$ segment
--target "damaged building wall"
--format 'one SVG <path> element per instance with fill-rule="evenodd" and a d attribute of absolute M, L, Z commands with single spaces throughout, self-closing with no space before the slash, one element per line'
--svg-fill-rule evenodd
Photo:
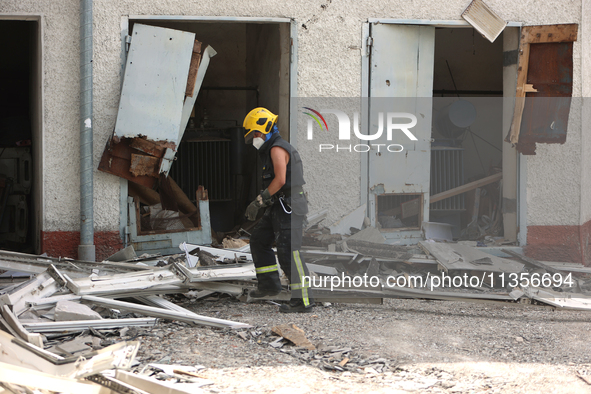
<path fill-rule="evenodd" d="M 536 155 L 527 157 L 527 242 L 526 253 L 535 258 L 543 258 L 550 261 L 575 261 L 591 265 L 591 206 L 587 197 L 591 191 L 591 183 L 588 178 L 591 161 L 587 158 L 591 141 L 588 136 L 589 112 L 589 96 L 587 63 L 589 59 L 588 49 L 590 41 L 585 33 L 589 31 L 589 17 L 583 10 L 590 7 L 582 0 L 578 40 L 574 43 L 573 60 L 573 99 L 570 109 L 568 132 L 565 145 L 554 145 L 538 144 Z"/>
<path fill-rule="evenodd" d="M 410 3 L 401 0 L 385 3 L 375 0 L 360 3 L 352 0 L 337 2 L 296 2 L 284 4 L 268 0 L 258 2 L 256 8 L 249 3 L 225 3 L 213 0 L 205 0 L 198 3 L 157 0 L 140 0 L 133 2 L 102 0 L 94 3 L 94 161 L 96 167 L 106 142 L 113 130 L 117 113 L 121 79 L 121 30 L 128 15 L 234 16 L 239 17 L 288 17 L 294 19 L 297 27 L 298 91 L 291 93 L 303 97 L 360 97 L 362 84 L 361 63 L 362 29 L 368 18 L 386 18 L 404 20 L 458 20 L 470 1 L 456 0 L 437 2 L 421 0 Z M 4 2 L 0 5 L 0 13 L 15 14 L 43 14 L 44 123 L 43 216 L 41 224 L 45 250 L 59 250 L 58 245 L 77 245 L 77 234 L 79 230 L 78 75 L 79 1 L 67 0 L 56 3 L 23 0 Z M 590 187 L 581 170 L 582 150 L 587 148 L 587 141 L 581 137 L 581 128 L 570 127 L 565 145 L 539 146 L 537 155 L 528 157 L 527 175 L 528 215 L 529 234 L 534 234 L 537 227 L 578 226 L 590 216 L 591 207 L 581 208 L 581 197 Z M 305 145 L 305 129 L 299 129 L 297 139 L 304 162 L 311 212 L 330 207 L 328 222 L 334 221 L 358 206 L 361 199 L 359 158 L 356 154 L 320 157 L 309 154 L 314 147 Z M 486 3 L 505 20 L 528 24 L 581 23 L 581 1 L 565 2 L 555 0 L 535 4 L 502 0 L 490 0 Z M 109 245 L 119 245 L 120 197 L 120 181 L 118 177 L 95 171 L 95 229 Z M 574 42 L 574 96 L 581 95 L 581 71 L 589 75 L 589 68 L 581 70 L 582 42 Z M 578 111 L 571 111 L 572 118 Z"/>

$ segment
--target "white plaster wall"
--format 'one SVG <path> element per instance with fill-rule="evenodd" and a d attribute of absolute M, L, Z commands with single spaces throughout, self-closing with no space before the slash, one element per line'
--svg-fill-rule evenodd
<path fill-rule="evenodd" d="M 298 96 L 303 97 L 358 97 L 361 93 L 361 58 L 360 53 L 362 25 L 371 18 L 459 20 L 470 0 L 450 0 L 438 2 L 430 0 L 403 1 L 311 0 L 286 3 L 268 0 L 242 2 L 211 0 L 188 2 L 161 0 L 94 0 L 94 152 L 95 168 L 114 125 L 119 96 L 121 61 L 121 20 L 129 15 L 241 16 L 258 17 L 289 17 L 296 21 L 298 28 Z M 78 0 L 45 1 L 27 0 L 3 0 L 0 4 L 0 13 L 43 13 L 45 125 L 44 152 L 44 230 L 77 230 L 79 226 L 79 158 L 78 148 L 79 32 Z M 566 145 L 539 147 L 537 156 L 529 161 L 528 172 L 528 223 L 533 224 L 577 224 L 580 217 L 579 197 L 581 173 L 581 135 L 580 130 L 570 130 Z M 357 206 L 360 199 L 358 159 L 352 156 L 350 160 L 334 163 L 311 157 L 305 164 L 307 175 L 322 170 L 336 184 L 347 184 L 339 191 L 344 195 L 335 203 L 331 200 L 334 190 L 326 187 L 324 176 L 308 175 L 308 185 L 314 205 L 331 204 L 331 218 L 335 218 Z M 581 0 L 520 1 L 486 0 L 487 4 L 504 19 L 529 24 L 579 23 L 581 18 Z M 95 216 L 96 230 L 117 230 L 119 219 L 119 178 L 95 171 Z M 579 41 L 575 45 L 575 93 L 581 95 L 581 45 Z"/>

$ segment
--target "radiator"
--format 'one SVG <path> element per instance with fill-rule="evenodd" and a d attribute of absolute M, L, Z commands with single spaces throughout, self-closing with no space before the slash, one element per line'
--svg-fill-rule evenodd
<path fill-rule="evenodd" d="M 179 146 L 174 164 L 171 168 L 170 175 L 187 195 L 192 200 L 194 200 L 196 191 L 199 185 L 203 185 L 208 190 L 209 201 L 231 201 L 233 196 L 231 188 L 230 157 L 230 139 L 208 139 L 206 140 L 195 140 L 183 141 Z"/>
<path fill-rule="evenodd" d="M 464 161 L 463 154 L 464 152 L 462 148 L 439 147 L 431 147 L 431 165 L 430 188 L 430 195 L 434 195 L 460 186 L 464 184 Z M 465 202 L 464 193 L 430 204 L 430 210 L 465 210 Z"/>

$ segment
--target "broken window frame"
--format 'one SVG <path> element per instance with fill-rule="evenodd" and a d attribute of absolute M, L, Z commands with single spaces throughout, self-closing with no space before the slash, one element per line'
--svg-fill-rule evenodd
<path fill-rule="evenodd" d="M 510 130 L 505 140 L 513 144 L 517 145 L 519 151 L 524 154 L 535 154 L 535 140 L 533 151 L 528 149 L 523 150 L 519 148 L 519 143 L 526 96 L 529 93 L 536 93 L 537 91 L 533 85 L 527 83 L 528 79 L 528 72 L 530 60 L 530 51 L 531 45 L 551 43 L 572 43 L 577 40 L 578 30 L 578 24 L 573 24 L 540 25 L 528 26 L 522 26 L 521 31 L 519 49 L 518 51 L 519 55 L 517 79 L 516 98 L 513 118 Z M 571 78 L 574 71 L 571 67 Z M 565 130 L 565 139 L 567 130 Z"/>
<path fill-rule="evenodd" d="M 404 211 L 402 207 L 402 204 L 418 201 L 419 206 L 418 209 L 418 217 L 417 226 L 393 227 L 381 227 L 380 231 L 383 232 L 406 231 L 409 230 L 413 231 L 420 230 L 423 219 L 423 211 L 424 193 L 387 193 L 385 194 L 375 195 L 376 217 L 376 223 L 380 223 L 378 219 L 380 212 L 380 206 L 379 201 L 381 196 L 382 198 L 387 197 L 415 197 L 400 203 L 400 214 L 396 214 L 402 219 L 404 218 Z M 390 210 L 397 209 L 395 208 L 391 208 Z M 416 215 L 412 215 L 411 217 Z"/>

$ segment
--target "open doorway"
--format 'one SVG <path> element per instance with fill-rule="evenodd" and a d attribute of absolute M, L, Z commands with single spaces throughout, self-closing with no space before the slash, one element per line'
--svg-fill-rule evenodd
<path fill-rule="evenodd" d="M 279 115 L 278 126 L 283 137 L 289 141 L 289 113 L 291 42 L 291 22 L 286 21 L 229 20 L 198 19 L 194 20 L 169 18 L 155 19 L 138 19 L 129 19 L 129 35 L 133 34 L 134 25 L 141 24 L 194 33 L 202 48 L 211 47 L 217 52 L 210 62 L 186 128 L 176 150 L 176 154 L 169 175 L 196 206 L 196 191 L 200 185 L 208 191 L 210 222 L 213 236 L 221 240 L 224 233 L 238 231 L 244 222 L 244 211 L 249 202 L 260 192 L 261 180 L 257 173 L 258 166 L 256 150 L 244 143 L 242 123 L 245 116 L 253 107 L 262 106 Z"/>
<path fill-rule="evenodd" d="M 431 154 L 430 189 L 431 200 L 440 193 L 502 172 L 503 124 L 503 39 L 502 34 L 492 43 L 482 36 L 473 28 L 435 28 L 435 41 L 433 92 L 433 116 Z M 452 224 L 454 238 L 479 240 L 485 235 L 503 237 L 501 181 L 495 178 L 494 182 L 429 204 L 429 221 Z"/>
<path fill-rule="evenodd" d="M 38 211 L 40 196 L 39 180 L 40 134 L 41 125 L 40 118 L 41 99 L 40 95 L 38 22 L 34 20 L 0 20 L 0 52 L 4 54 L 0 59 L 0 136 L 0 249 L 31 253 L 38 252 L 38 228 L 40 215 Z"/>
<path fill-rule="evenodd" d="M 368 213 L 373 226 L 379 227 L 387 242 L 412 243 L 424 238 L 423 222 L 449 223 L 452 227 L 453 238 L 461 238 L 463 229 L 469 239 L 483 238 L 487 235 L 507 237 L 506 225 L 503 231 L 504 204 L 509 196 L 515 201 L 516 188 L 505 187 L 507 178 L 516 179 L 516 157 L 502 141 L 507 128 L 507 108 L 503 108 L 503 94 L 510 87 L 516 75 L 510 73 L 505 62 L 507 40 L 518 37 L 518 29 L 512 29 L 511 36 L 505 37 L 506 31 L 491 44 L 467 24 L 401 24 L 389 22 L 373 21 L 368 26 L 367 70 L 368 76 L 367 91 L 373 108 L 383 103 L 385 111 L 391 108 L 417 114 L 418 123 L 412 128 L 417 140 L 405 145 L 405 155 L 381 155 L 377 152 L 369 152 L 362 160 L 367 160 Z M 370 131 L 378 126 L 371 123 L 370 115 Z M 387 168 L 402 169 L 393 173 Z M 478 190 L 471 182 L 477 180 Z M 504 160 L 506 165 L 504 175 L 502 169 Z M 509 224 L 515 230 L 516 221 Z M 512 154 L 512 161 L 505 160 Z"/>

